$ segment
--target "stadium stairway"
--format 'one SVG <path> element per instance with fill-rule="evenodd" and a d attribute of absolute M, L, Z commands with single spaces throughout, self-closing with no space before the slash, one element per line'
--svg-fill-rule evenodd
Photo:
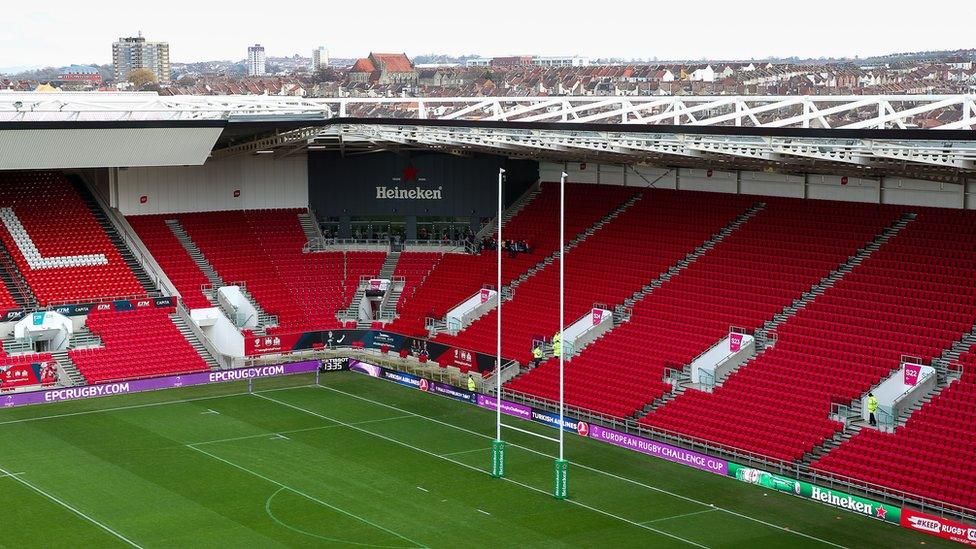
<path fill-rule="evenodd" d="M 68 176 L 70 181 L 83 202 L 88 208 L 111 242 L 115 247 L 124 261 L 145 291 L 147 295 L 161 297 L 162 293 L 137 259 L 129 247 L 122 238 L 118 230 L 106 214 L 86 183 L 79 176 Z"/>
<path fill-rule="evenodd" d="M 416 293 L 418 288 L 423 285 L 427 278 L 445 257 L 458 254 L 446 254 L 439 252 L 402 252 L 399 257 L 393 275 L 394 287 L 388 300 L 382 307 L 381 311 L 384 317 L 390 318 L 395 322 L 402 316 L 401 312 L 407 305 Z"/>
<path fill-rule="evenodd" d="M 216 289 L 228 285 L 216 271 L 185 230 L 178 219 L 166 219 L 166 224 L 194 262 L 210 283 L 210 288 L 205 289 L 201 292 L 213 306 L 222 308 L 216 296 Z M 257 335 L 266 335 L 269 327 L 277 325 L 276 317 L 266 312 L 248 291 L 245 285 L 239 284 L 240 291 L 251 303 L 256 308 L 258 325 L 252 332 Z M 228 315 L 232 311 L 225 311 Z"/>
<path fill-rule="evenodd" d="M 538 181 L 531 186 L 502 213 L 502 220 L 503 228 L 537 196 L 538 196 L 541 190 L 541 183 Z M 497 215 L 476 232 L 475 241 L 479 243 L 482 239 L 493 236 L 497 229 Z"/>
<path fill-rule="evenodd" d="M 24 309 L 35 309 L 39 307 L 36 297 L 11 256 L 4 243 L 0 240 L 0 278 L 16 305 Z"/>
<path fill-rule="evenodd" d="M 205 276 L 213 288 L 218 288 L 226 285 L 224 281 L 205 257 L 198 247 L 193 241 L 183 227 L 179 220 L 174 218 L 164 221 L 190 256 L 193 261 Z M 211 303 L 215 303 L 214 295 L 207 296 Z"/>
<path fill-rule="evenodd" d="M 949 368 L 950 364 L 958 362 L 962 354 L 967 352 L 974 346 L 976 346 L 976 324 L 972 329 L 949 347 L 945 349 L 941 355 L 933 360 L 932 365 L 936 370 L 940 376 L 940 380 L 944 380 L 948 381 L 952 378 L 958 378 L 957 372 Z"/>
<path fill-rule="evenodd" d="M 566 243 L 566 253 L 577 247 L 584 241 L 632 206 L 643 197 L 638 193 L 631 197 L 594 223 L 589 227 Z M 502 295 L 508 295 L 510 300 L 514 291 L 518 286 L 537 273 L 548 266 L 554 264 L 560 255 L 560 250 L 556 249 L 555 251 L 502 288 Z"/>
<path fill-rule="evenodd" d="M 400 257 L 400 252 L 391 251 L 387 253 L 383 263 L 378 274 L 378 278 L 385 279 L 392 279 L 398 262 Z"/>
<path fill-rule="evenodd" d="M 401 254 L 399 251 L 392 251 L 387 253 L 386 257 L 383 264 L 380 269 L 378 278 L 382 279 L 386 279 L 391 281 L 388 294 L 383 301 L 379 310 L 379 321 L 391 321 L 396 318 L 397 310 L 397 305 L 404 289 L 404 283 L 395 281 L 395 275 Z"/>
<path fill-rule="evenodd" d="M 310 251 L 313 247 L 320 246 L 324 242 L 324 238 L 313 212 L 308 211 L 298 213 L 299 222 L 306 237 Z"/>
<path fill-rule="evenodd" d="M 738 215 L 675 263 L 671 265 L 643 287 L 635 292 L 622 303 L 614 305 L 615 315 L 622 314 L 622 309 L 629 308 L 643 300 L 666 282 L 679 274 L 734 232 L 750 219 L 756 216 L 766 205 L 762 202 L 756 202 Z M 547 361 L 534 368 L 525 367 L 508 385 L 505 391 L 512 391 L 525 394 L 532 393 L 520 391 L 520 379 L 533 370 L 542 368 L 552 362 L 551 368 L 557 368 L 558 361 Z M 591 343 L 587 347 L 595 345 L 626 323 L 620 324 L 615 321 L 613 328 Z M 630 415 L 634 418 L 647 412 L 648 404 Z"/>
<path fill-rule="evenodd" d="M 257 313 L 257 327 L 251 331 L 256 335 L 267 335 L 267 329 L 278 326 L 278 320 L 276 316 L 267 312 L 254 297 L 247 288 L 245 284 L 242 283 L 238 285 L 241 292 L 254 307 Z"/>
<path fill-rule="evenodd" d="M 374 322 L 386 322 L 393 321 L 396 316 L 396 305 L 403 290 L 403 285 L 396 283 L 393 279 L 401 253 L 397 251 L 391 251 L 386 253 L 384 260 L 377 274 L 370 277 L 374 278 L 390 280 L 389 292 L 378 311 L 379 317 L 372 320 L 359 320 L 359 310 L 362 302 L 366 297 L 366 287 L 358 285 L 354 296 L 348 308 L 340 312 L 337 318 L 344 322 L 356 322 L 357 328 L 364 329 L 370 328 Z"/>
<path fill-rule="evenodd" d="M 642 194 L 638 192 L 632 195 L 605 215 L 599 218 L 566 243 L 566 250 L 567 254 L 584 242 L 584 241 L 630 208 L 642 198 Z M 500 292 L 501 299 L 508 301 L 514 300 L 516 288 L 541 271 L 554 264 L 558 259 L 560 254 L 557 241 L 557 249 L 514 279 L 508 284 L 503 286 Z M 476 345 L 464 345 L 465 339 L 471 337 L 471 332 L 464 332 L 483 319 L 497 314 L 497 307 L 485 311 L 482 315 L 473 319 L 466 328 L 455 334 L 446 331 L 446 322 L 442 323 L 445 330 L 440 338 L 443 343 L 458 340 L 462 342 L 462 347 L 479 350 Z M 507 356 L 525 365 L 528 361 L 528 356 Z M 485 330 L 485 324 L 478 324 L 476 330 Z M 480 334 L 473 337 L 479 338 L 485 334 Z M 528 352 L 528 343 L 524 351 Z M 486 351 L 489 349 L 480 349 Z"/>
<path fill-rule="evenodd" d="M 221 368 L 218 362 L 190 328 L 187 324 L 183 317 L 175 311 L 168 315 L 181 334 L 183 335 L 193 348 L 213 371 L 220 370 Z"/>
<path fill-rule="evenodd" d="M 5 353 L 10 355 L 17 354 L 31 353 L 34 352 L 32 345 L 24 341 L 15 339 L 12 334 L 0 340 Z"/>
<path fill-rule="evenodd" d="M 75 363 L 71 359 L 68 353 L 69 349 L 53 351 L 50 354 L 61 367 L 67 376 L 71 385 L 76 386 L 85 385 L 87 382 Z"/>
<path fill-rule="evenodd" d="M 763 325 L 756 333 L 756 340 L 758 349 L 764 349 L 769 342 L 768 335 L 821 295 L 908 225 L 917 215 L 911 212 L 906 212 L 901 217 L 880 233 L 870 242 L 855 253 L 849 260 L 827 275 L 817 284 Z"/>
<path fill-rule="evenodd" d="M 775 332 L 776 328 L 793 316 L 832 286 L 846 274 L 903 229 L 916 217 L 914 213 L 906 213 L 875 236 L 871 241 L 851 255 L 849 259 L 830 272 L 801 296 L 777 313 L 760 328 L 756 332 L 757 358 L 770 344 L 770 334 Z M 693 387 L 689 365 L 685 364 L 672 381 L 674 390 L 645 406 L 642 412 L 635 414 L 634 419 L 638 419 L 676 399 L 689 388 Z M 715 380 L 715 387 L 720 387 L 741 366 L 729 370 Z"/>

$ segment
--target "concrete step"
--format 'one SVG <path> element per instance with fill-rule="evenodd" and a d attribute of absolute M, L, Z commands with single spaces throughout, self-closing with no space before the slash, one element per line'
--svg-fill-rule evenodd
<path fill-rule="evenodd" d="M 79 177 L 71 176 L 70 179 L 74 187 L 99 224 L 107 235 L 124 261 L 145 291 L 147 295 L 159 297 L 162 293 L 125 242 L 107 214 L 102 210 L 100 205 L 85 182 Z"/>
<path fill-rule="evenodd" d="M 566 244 L 566 253 L 569 254 L 571 250 L 578 246 L 590 236 L 595 233 L 598 229 L 597 225 L 604 223 L 612 216 L 616 216 L 625 211 L 643 197 L 642 193 L 637 193 L 568 242 Z M 527 271 L 511 282 L 502 289 L 503 296 L 507 290 L 509 293 L 529 278 L 549 265 L 553 264 L 560 257 L 560 250 L 556 250 Z"/>
<path fill-rule="evenodd" d="M 915 219 L 915 213 L 906 213 L 888 227 L 879 232 L 871 241 L 867 243 L 846 261 L 829 273 L 800 297 L 769 320 L 756 332 L 762 336 L 757 336 L 757 346 L 761 352 L 767 340 L 766 334 L 774 330 L 805 307 L 850 272 L 855 266 L 868 257 Z"/>
<path fill-rule="evenodd" d="M 174 312 L 168 315 L 171 320 L 181 333 L 206 363 L 207 363 L 211 370 L 221 370 L 220 366 L 218 362 L 210 353 L 189 327 L 181 316 L 178 313 Z"/>
<path fill-rule="evenodd" d="M 208 281 L 215 289 L 226 285 L 223 280 L 196 245 L 177 219 L 168 219 L 164 221 L 174 235 L 178 239 L 199 269 L 203 272 L 208 279 Z"/>
<path fill-rule="evenodd" d="M 6 247 L 5 243 L 0 240 L 0 276 L 12 297 L 19 306 L 25 309 L 37 309 L 39 305 L 36 298 Z"/>
<path fill-rule="evenodd" d="M 81 373 L 77 366 L 71 359 L 67 350 L 59 350 L 51 353 L 52 356 L 58 363 L 64 371 L 68 378 L 68 380 L 73 386 L 86 385 L 87 381 Z"/>
<path fill-rule="evenodd" d="M 531 186 L 502 213 L 502 223 L 503 229 L 505 224 L 526 207 L 539 193 L 541 189 L 538 182 Z M 484 225 L 475 235 L 475 241 L 479 242 L 484 238 L 490 236 L 496 232 L 498 221 L 497 216 Z"/>

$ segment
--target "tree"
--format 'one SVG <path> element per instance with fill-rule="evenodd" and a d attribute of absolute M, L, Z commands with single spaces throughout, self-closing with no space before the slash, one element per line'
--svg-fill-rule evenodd
<path fill-rule="evenodd" d="M 126 76 L 126 80 L 132 84 L 134 88 L 138 89 L 141 88 L 147 84 L 156 83 L 156 77 L 154 72 L 145 68 L 131 70 Z"/>

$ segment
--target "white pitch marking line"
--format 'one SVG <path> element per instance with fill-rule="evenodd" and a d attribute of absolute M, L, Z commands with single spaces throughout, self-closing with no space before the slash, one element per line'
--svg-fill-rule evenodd
<path fill-rule="evenodd" d="M 492 514 L 479 508 L 477 511 L 483 514 L 491 516 L 490 515 Z"/>
<path fill-rule="evenodd" d="M 298 433 L 308 432 L 340 427 L 345 426 L 337 423 L 332 425 L 324 425 L 313 427 L 275 432 L 267 432 L 258 434 L 203 441 L 184 444 L 188 446 L 206 445 L 211 444 L 266 437 L 269 437 L 269 440 L 290 439 L 283 435 Z M 401 419 L 415 418 L 415 415 L 402 415 L 399 416 L 356 422 L 355 425 L 376 423 Z"/>
<path fill-rule="evenodd" d="M 429 490 L 426 489 L 420 486 L 417 486 L 417 490 L 418 489 L 424 492 L 429 493 Z"/>
<path fill-rule="evenodd" d="M 133 547 L 143 549 L 141 546 L 114 530 L 102 523 L 94 519 L 81 511 L 25 480 L 19 477 L 23 473 L 10 473 L 0 467 L 0 473 L 11 478 L 72 512 L 109 533 Z"/>
<path fill-rule="evenodd" d="M 569 462 L 581 468 L 598 473 L 680 499 L 705 506 L 711 505 L 690 497 L 668 491 L 664 489 L 621 476 L 576 462 Z M 846 549 L 844 546 L 801 532 L 787 528 L 724 508 L 715 506 L 714 508 L 729 514 L 791 534 L 796 535 L 831 546 Z M 321 385 L 308 385 L 307 388 L 317 388 L 331 391 L 384 407 L 406 413 L 414 413 L 404 409 L 327 386 Z M 419 417 L 457 430 L 491 440 L 493 437 L 487 435 L 419 414 L 414 414 Z M 510 445 L 541 456 L 550 457 L 546 454 L 530 448 L 511 443 Z"/>
<path fill-rule="evenodd" d="M 698 515 L 721 510 L 717 508 L 710 508 L 708 509 L 702 510 L 688 513 L 665 517 L 646 521 L 642 522 L 642 524 L 647 524 L 654 523 Z"/>
<path fill-rule="evenodd" d="M 220 413 L 212 409 L 207 409 L 206 411 L 202 412 L 201 411 L 201 415 L 220 415 Z"/>
<path fill-rule="evenodd" d="M 187 447 L 198 452 L 259 478 L 304 497 L 323 506 L 334 510 L 345 515 L 404 540 L 424 549 L 429 549 L 426 545 L 422 544 L 384 527 L 356 514 L 328 503 L 308 494 L 277 481 L 245 467 L 193 446 L 189 444 Z"/>
<path fill-rule="evenodd" d="M 441 459 L 482 474 L 487 474 L 486 471 L 459 461 L 452 459 L 386 436 L 366 430 L 354 425 L 344 423 L 328 416 L 259 394 L 253 394 L 256 397 L 324 419 L 342 424 L 349 428 L 428 455 Z M 632 521 L 601 509 L 593 507 L 572 499 L 567 499 L 566 502 L 632 525 L 703 549 L 710 549 L 706 546 L 698 543 L 664 531 Z M 519 482 L 508 477 L 500 477 L 503 480 L 550 497 L 550 493 L 530 485 Z M 414 414 L 419 417 L 425 417 L 418 414 Z"/>
<path fill-rule="evenodd" d="M 0 474 L 0 478 L 17 477 L 22 475 L 26 473 L 24 472 L 19 472 L 15 473 L 10 473 Z"/>
<path fill-rule="evenodd" d="M 476 449 L 453 452 L 441 454 L 441 456 L 452 456 L 465 454 L 469 453 L 480 452 L 486 452 L 490 450 L 490 448 L 476 448 Z"/>
<path fill-rule="evenodd" d="M 163 406 L 167 405 L 188 403 L 200 401 L 221 399 L 230 397 L 243 396 L 253 393 L 245 392 L 209 396 L 150 403 L 96 409 L 77 412 L 25 418 L 0 422 L 0 426 L 4 425 L 30 422 L 43 420 L 94 414 L 107 412 Z M 263 390 L 254 393 L 266 393 L 312 387 L 315 385 L 299 385 L 295 386 Z M 80 401 L 61 401 L 65 403 L 70 402 L 82 402 Z"/>

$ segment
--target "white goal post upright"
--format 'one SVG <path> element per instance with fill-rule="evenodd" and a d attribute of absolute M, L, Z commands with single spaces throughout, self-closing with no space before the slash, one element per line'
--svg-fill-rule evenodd
<path fill-rule="evenodd" d="M 559 264 L 559 323 L 558 327 L 559 343 L 559 407 L 558 442 L 559 448 L 558 457 L 555 461 L 555 476 L 554 496 L 558 499 L 566 499 L 568 492 L 568 461 L 564 459 L 564 412 L 565 406 L 564 389 L 565 341 L 563 341 L 563 334 L 565 322 L 565 241 L 565 187 L 568 174 L 562 171 L 560 182 L 560 216 L 559 239 L 560 243 Z"/>
<path fill-rule="evenodd" d="M 504 168 L 500 168 L 498 176 L 498 198 L 496 252 L 496 295 L 497 299 L 495 387 L 496 435 L 491 447 L 491 475 L 495 477 L 504 477 L 505 445 L 501 435 L 503 427 L 512 430 L 558 443 L 558 456 L 555 460 L 554 474 L 555 482 L 553 495 L 558 499 L 565 499 L 568 494 L 568 463 L 564 454 L 565 414 L 564 375 L 565 358 L 562 334 L 565 323 L 565 187 L 568 174 L 563 172 L 560 179 L 559 264 L 559 325 L 557 333 L 559 340 L 559 396 L 558 437 L 552 437 L 511 425 L 502 422 L 501 404 L 502 398 L 502 306 L 504 299 L 502 295 L 502 251 L 503 246 L 502 231 Z"/>
<path fill-rule="evenodd" d="M 492 476 L 499 477 L 504 476 L 504 443 L 501 436 L 502 423 L 501 419 L 502 381 L 502 354 L 501 350 L 502 332 L 502 228 L 503 202 L 503 185 L 505 173 L 505 168 L 499 168 L 498 179 L 498 197 L 496 222 L 497 226 L 496 249 L 496 288 L 497 310 L 496 333 L 496 361 L 495 368 L 496 390 L 495 396 L 496 404 L 496 437 L 492 444 Z"/>

